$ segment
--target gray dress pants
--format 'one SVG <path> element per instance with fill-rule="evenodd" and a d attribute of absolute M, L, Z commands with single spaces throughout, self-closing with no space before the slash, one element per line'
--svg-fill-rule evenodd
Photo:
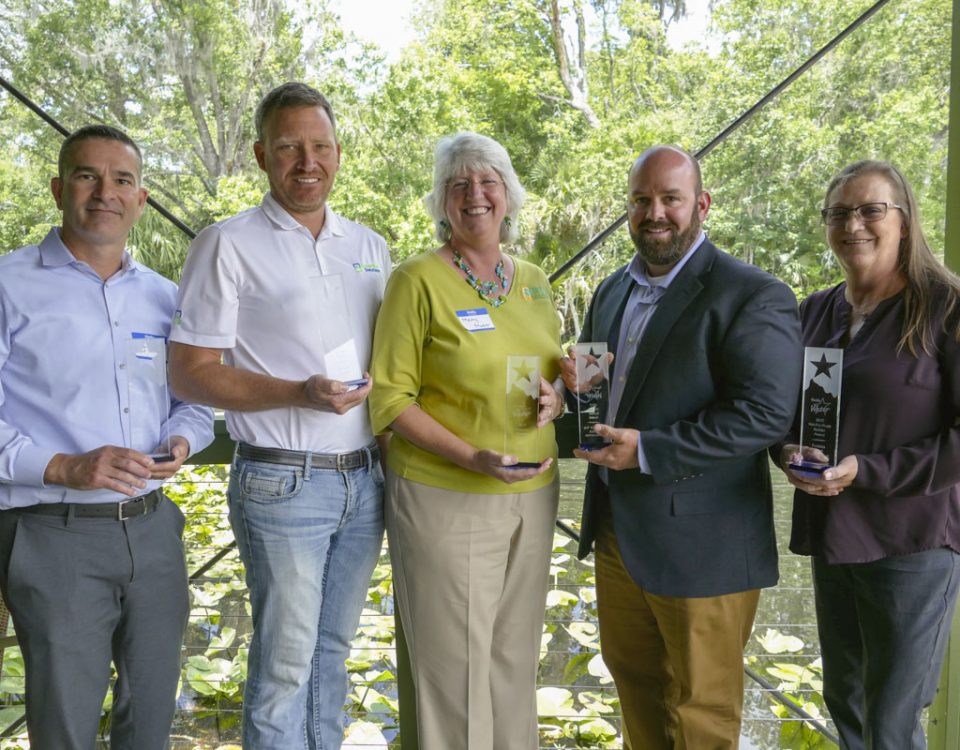
<path fill-rule="evenodd" d="M 111 741 L 112 750 L 162 750 L 168 746 L 180 666 L 180 648 L 189 610 L 185 562 L 181 539 L 185 519 L 175 504 L 165 497 L 155 511 L 126 521 L 31 514 L 14 510 L 0 511 L 0 587 L 15 624 L 26 670 L 27 725 L 32 750 L 93 750 L 103 701 L 109 684 L 111 659 L 118 672 L 113 694 Z"/>

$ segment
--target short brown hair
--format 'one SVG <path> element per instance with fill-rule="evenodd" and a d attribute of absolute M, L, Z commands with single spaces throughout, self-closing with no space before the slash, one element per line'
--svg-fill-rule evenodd
<path fill-rule="evenodd" d="M 122 131 L 109 125 L 96 124 L 98 125 L 86 125 L 77 129 L 65 138 L 61 145 L 58 158 L 58 175 L 61 181 L 64 177 L 70 154 L 75 144 L 87 140 L 96 139 L 117 141 L 130 147 L 136 154 L 138 162 L 138 172 L 142 173 L 143 161 L 142 154 L 136 142 Z"/>
<path fill-rule="evenodd" d="M 255 114 L 255 125 L 257 142 L 264 143 L 264 128 L 267 121 L 272 114 L 279 109 L 303 107 L 319 107 L 327 114 L 334 129 L 334 136 L 336 140 L 336 119 L 332 108 L 329 102 L 320 92 L 308 85 L 300 82 L 287 82 L 273 89 L 265 95 L 258 105 Z"/>

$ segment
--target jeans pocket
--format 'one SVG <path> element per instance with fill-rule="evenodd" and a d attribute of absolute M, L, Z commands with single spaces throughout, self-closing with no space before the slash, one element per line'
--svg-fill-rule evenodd
<path fill-rule="evenodd" d="M 280 502 L 294 497 L 300 493 L 303 485 L 303 479 L 302 470 L 272 465 L 256 464 L 244 464 L 241 469 L 239 479 L 240 492 L 243 499 L 263 503 Z"/>
<path fill-rule="evenodd" d="M 374 461 L 370 467 L 370 474 L 378 488 L 382 490 L 385 484 L 385 479 L 382 467 L 379 461 Z"/>

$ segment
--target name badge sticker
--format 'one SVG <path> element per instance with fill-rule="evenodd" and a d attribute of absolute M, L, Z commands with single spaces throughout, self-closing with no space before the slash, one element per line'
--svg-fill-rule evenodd
<path fill-rule="evenodd" d="M 131 339 L 139 342 L 135 355 L 137 359 L 151 361 L 157 358 L 159 354 L 165 354 L 166 342 L 166 337 L 162 335 L 140 332 L 131 332 Z M 165 363 L 165 356 L 160 360 Z"/>
<path fill-rule="evenodd" d="M 461 325 L 468 331 L 473 332 L 491 330 L 496 330 L 489 313 L 486 309 L 481 308 L 479 309 L 468 309 L 455 311 Z"/>

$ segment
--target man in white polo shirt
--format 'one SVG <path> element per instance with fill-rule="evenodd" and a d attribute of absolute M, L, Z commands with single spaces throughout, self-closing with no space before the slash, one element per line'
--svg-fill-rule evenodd
<path fill-rule="evenodd" d="M 254 623 L 244 701 L 243 746 L 252 750 L 290 750 L 305 747 L 332 750 L 340 748 L 347 681 L 345 664 L 381 545 L 383 477 L 368 420 L 366 398 L 372 385 L 366 372 L 374 323 L 391 263 L 383 237 L 334 213 L 325 204 L 341 160 L 333 111 L 321 93 L 301 83 L 286 83 L 267 94 L 257 108 L 255 155 L 271 186 L 261 205 L 206 228 L 193 242 L 185 265 L 171 340 L 172 385 L 179 395 L 224 408 L 229 432 L 238 443 L 228 494 L 231 521 L 245 567 Z"/>

